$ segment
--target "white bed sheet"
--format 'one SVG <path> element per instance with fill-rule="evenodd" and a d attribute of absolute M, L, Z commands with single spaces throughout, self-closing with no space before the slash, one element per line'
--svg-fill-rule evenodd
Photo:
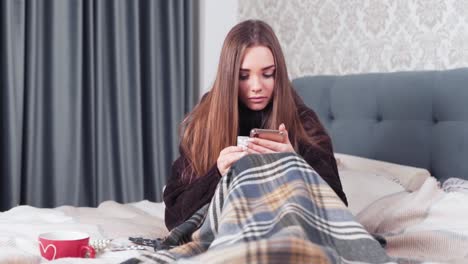
<path fill-rule="evenodd" d="M 468 184 L 468 180 L 454 179 L 452 187 L 447 185 L 442 188 L 435 178 L 427 178 L 419 190 L 412 192 L 402 192 L 386 196 L 373 203 L 358 214 L 356 218 L 365 228 L 369 233 L 382 236 L 387 240 L 386 251 L 390 256 L 415 259 L 432 263 L 468 263 L 468 193 L 464 191 Z"/>
<path fill-rule="evenodd" d="M 102 202 L 97 208 L 64 206 L 51 209 L 44 209 L 27 206 L 18 206 L 0 214 L 0 263 L 118 263 L 140 254 L 141 250 L 112 251 L 106 250 L 98 253 L 95 259 L 65 258 L 49 262 L 40 256 L 37 238 L 40 233 L 55 231 L 81 231 L 90 234 L 91 239 L 113 239 L 113 245 L 121 245 L 130 244 L 128 236 L 140 236 L 150 238 L 163 237 L 168 233 L 164 223 L 164 203 L 156 203 L 145 200 L 136 203 L 122 204 L 111 201 Z"/>

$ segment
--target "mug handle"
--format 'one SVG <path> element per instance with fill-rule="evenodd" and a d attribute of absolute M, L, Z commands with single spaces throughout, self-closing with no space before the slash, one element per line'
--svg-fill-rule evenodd
<path fill-rule="evenodd" d="M 84 246 L 81 246 L 80 250 L 81 254 L 82 252 L 81 257 L 85 257 L 87 252 L 88 254 L 89 252 L 89 258 L 95 258 L 95 250 L 92 246 L 86 245 L 82 245 Z"/>

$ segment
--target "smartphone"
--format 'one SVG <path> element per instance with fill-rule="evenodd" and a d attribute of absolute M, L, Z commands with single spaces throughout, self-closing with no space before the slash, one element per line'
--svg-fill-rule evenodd
<path fill-rule="evenodd" d="M 269 129 L 261 129 L 255 128 L 250 131 L 250 137 L 256 137 L 273 141 L 279 142 L 283 142 L 285 134 L 282 131 Z"/>

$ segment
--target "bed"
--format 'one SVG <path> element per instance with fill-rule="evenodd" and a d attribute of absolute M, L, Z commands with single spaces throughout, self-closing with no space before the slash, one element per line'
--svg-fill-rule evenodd
<path fill-rule="evenodd" d="M 337 156 L 341 179 L 350 204 L 349 208 L 368 232 L 385 237 L 387 253 L 392 256 L 413 258 L 419 260 L 461 263 L 468 263 L 468 245 L 466 241 L 468 236 L 468 186 L 466 182 L 468 176 L 468 68 L 440 71 L 423 71 L 363 74 L 342 76 L 307 76 L 294 80 L 294 86 L 306 103 L 316 111 L 331 136 Z"/>
<path fill-rule="evenodd" d="M 342 76 L 309 76 L 298 78 L 293 81 L 294 86 L 305 102 L 316 111 L 332 138 L 343 187 L 349 201 L 349 210 L 356 221 L 375 237 L 384 240 L 385 252 L 391 257 L 440 262 L 468 263 L 468 183 L 468 123 L 468 68 L 453 70 L 362 74 Z M 54 230 L 77 230 L 89 233 L 94 241 L 112 238 L 112 245 L 98 253 L 96 259 L 58 259 L 50 263 L 119 263 L 154 251 L 148 247 L 138 250 L 131 249 L 130 236 L 150 238 L 165 237 L 168 233 L 163 222 L 164 204 L 147 201 L 125 204 L 107 201 L 94 208 L 63 206 L 52 209 L 44 209 L 27 206 L 18 206 L 0 214 L 0 263 L 43 263 L 48 262 L 40 257 L 37 241 L 38 233 Z M 115 248 L 128 250 L 111 251 Z"/>

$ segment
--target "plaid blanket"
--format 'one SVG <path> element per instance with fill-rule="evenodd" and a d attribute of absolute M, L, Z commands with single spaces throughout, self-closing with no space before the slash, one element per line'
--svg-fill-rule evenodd
<path fill-rule="evenodd" d="M 188 221 L 173 230 L 162 244 L 166 248 L 185 242 L 191 236 L 191 241 L 171 249 L 158 251 L 152 254 L 143 254 L 136 258 L 130 259 L 125 263 L 163 263 L 178 262 L 237 263 L 386 263 L 395 261 L 388 257 L 378 241 L 371 236 L 354 218 L 334 192 L 318 174 L 300 157 L 292 153 L 278 153 L 263 155 L 248 155 L 233 165 L 231 169 L 222 179 L 209 206 L 201 209 Z"/>

